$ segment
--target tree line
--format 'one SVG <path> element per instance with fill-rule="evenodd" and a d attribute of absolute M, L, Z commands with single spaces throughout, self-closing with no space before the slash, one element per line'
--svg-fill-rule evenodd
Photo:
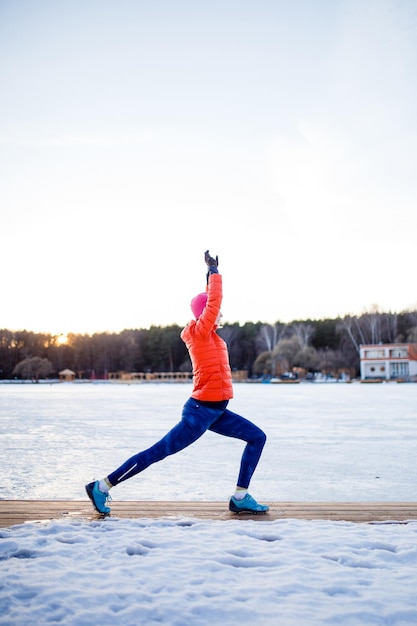
<path fill-rule="evenodd" d="M 317 372 L 338 377 L 343 371 L 355 378 L 359 373 L 359 345 L 364 344 L 403 342 L 417 343 L 417 311 L 413 310 L 397 313 L 385 313 L 375 308 L 358 316 L 346 316 L 342 318 L 314 320 L 295 320 L 290 323 L 277 322 L 272 324 L 246 322 L 243 326 L 237 323 L 225 325 L 217 331 L 228 344 L 232 370 L 247 370 L 248 377 L 279 376 L 286 372 L 300 371 L 304 374 Z M 147 329 L 127 329 L 117 333 L 69 334 L 66 343 L 61 343 L 61 337 L 52 334 L 0 329 L 0 379 L 27 378 L 55 378 L 64 369 L 72 369 L 80 379 L 106 378 L 112 372 L 191 372 L 191 365 L 186 348 L 180 337 L 182 327 L 175 325 L 165 327 L 153 326 Z"/>

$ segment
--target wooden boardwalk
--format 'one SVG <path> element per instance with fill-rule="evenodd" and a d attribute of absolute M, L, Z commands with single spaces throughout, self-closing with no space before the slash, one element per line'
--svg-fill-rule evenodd
<path fill-rule="evenodd" d="M 226 520 L 249 519 L 261 522 L 283 519 L 346 521 L 362 523 L 403 523 L 417 519 L 417 502 L 390 502 L 364 503 L 342 502 L 277 502 L 269 503 L 270 511 L 265 515 L 254 516 L 245 514 L 235 515 L 229 512 L 227 502 L 132 501 L 111 502 L 112 517 L 129 519 L 142 518 L 192 518 L 206 520 Z M 65 501 L 51 500 L 0 500 L 0 528 L 28 522 L 41 522 L 57 519 L 76 519 L 88 521 L 101 518 L 94 510 L 88 500 Z"/>

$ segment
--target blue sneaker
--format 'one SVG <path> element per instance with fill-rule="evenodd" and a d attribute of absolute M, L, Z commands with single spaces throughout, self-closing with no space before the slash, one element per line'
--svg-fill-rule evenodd
<path fill-rule="evenodd" d="M 235 513 L 250 513 L 256 515 L 262 514 L 266 513 L 270 508 L 266 505 L 262 505 L 257 503 L 255 499 L 247 493 L 243 499 L 239 500 L 232 496 L 229 503 L 229 510 Z"/>
<path fill-rule="evenodd" d="M 86 485 L 85 487 L 87 494 L 91 501 L 95 509 L 101 514 L 105 515 L 109 515 L 111 511 L 110 507 L 104 506 L 107 500 L 111 501 L 111 497 L 109 493 L 101 492 L 98 487 L 100 481 L 96 481 Z"/>

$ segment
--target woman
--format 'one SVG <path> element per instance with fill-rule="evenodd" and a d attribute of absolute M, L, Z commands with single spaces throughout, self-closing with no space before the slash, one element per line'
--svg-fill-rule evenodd
<path fill-rule="evenodd" d="M 141 472 L 152 464 L 180 451 L 198 439 L 208 430 L 226 436 L 246 441 L 246 445 L 242 455 L 239 474 L 234 495 L 230 499 L 229 506 L 230 512 L 259 514 L 267 513 L 269 506 L 258 504 L 248 492 L 250 481 L 258 463 L 267 437 L 262 430 L 246 419 L 228 409 L 228 402 L 233 396 L 232 380 L 227 345 L 216 332 L 221 318 L 222 288 L 222 278 L 218 271 L 218 257 L 212 258 L 207 250 L 204 258 L 207 266 L 207 291 L 198 295 L 191 301 L 191 308 L 195 318 L 182 330 L 181 337 L 187 347 L 191 359 L 193 371 L 193 388 L 191 396 L 184 405 L 180 422 L 175 426 L 158 442 L 148 449 L 140 452 L 127 460 L 117 469 L 102 479 L 86 485 L 86 491 L 96 510 L 101 514 L 108 515 L 111 509 L 105 504 L 109 498 L 109 489 Z"/>

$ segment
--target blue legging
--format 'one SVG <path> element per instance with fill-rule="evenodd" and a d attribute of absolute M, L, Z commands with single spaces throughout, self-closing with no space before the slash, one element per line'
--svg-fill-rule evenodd
<path fill-rule="evenodd" d="M 242 455 L 239 475 L 237 485 L 247 489 L 260 457 L 266 440 L 266 435 L 262 430 L 245 418 L 228 410 L 226 402 L 219 407 L 213 407 L 200 404 L 197 400 L 190 398 L 184 405 L 181 421 L 175 426 L 158 442 L 149 448 L 131 457 L 112 473 L 108 475 L 109 482 L 114 486 L 141 472 L 152 464 L 178 452 L 193 443 L 208 430 L 226 436 L 242 440 L 247 442 Z"/>

